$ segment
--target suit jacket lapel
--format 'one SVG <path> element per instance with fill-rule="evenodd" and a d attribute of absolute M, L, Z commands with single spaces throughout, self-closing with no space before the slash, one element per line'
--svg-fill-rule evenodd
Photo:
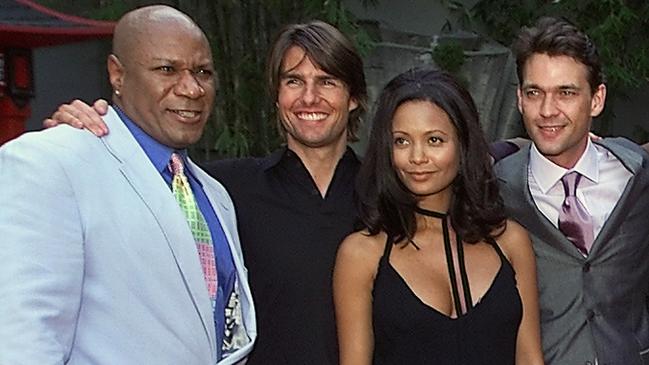
<path fill-rule="evenodd" d="M 177 267 L 200 317 L 212 350 L 215 355 L 215 330 L 211 303 L 207 294 L 203 275 L 194 240 L 188 225 L 182 223 L 187 221 L 169 188 L 130 132 L 111 108 L 108 115 L 104 119 L 111 133 L 103 138 L 104 143 L 111 152 L 120 163 L 120 171 L 139 196 L 155 218 L 166 239 L 166 244 L 174 257 Z"/>
<path fill-rule="evenodd" d="M 503 165 L 499 170 L 499 178 L 504 184 L 503 189 L 509 190 L 509 194 L 504 194 L 505 199 L 511 199 L 506 204 L 509 208 L 510 217 L 516 220 L 527 229 L 530 234 L 536 236 L 539 241 L 564 252 L 578 259 L 585 259 L 573 245 L 554 224 L 550 222 L 547 218 L 537 207 L 530 192 L 528 182 L 529 154 L 529 148 L 525 148 L 512 155 L 503 161 Z"/>
<path fill-rule="evenodd" d="M 619 224 L 624 220 L 634 202 L 631 197 L 636 196 L 638 172 L 642 165 L 642 157 L 638 154 L 616 143 L 612 142 L 617 139 L 606 139 L 595 142 L 614 154 L 618 159 L 632 174 L 620 198 L 606 221 L 597 237 L 596 237 L 591 250 L 589 256 L 596 257 L 618 231 Z"/>
<path fill-rule="evenodd" d="M 203 188 L 220 222 L 229 246 L 238 275 L 236 276 L 241 277 L 244 273 L 244 266 L 242 260 L 242 254 L 236 229 L 236 217 L 232 216 L 236 213 L 225 203 L 230 201 L 230 197 L 225 192 L 225 188 L 219 189 L 216 181 L 190 160 L 189 164 L 192 171 L 197 178 L 203 184 Z M 229 224 L 232 220 L 233 224 Z"/>

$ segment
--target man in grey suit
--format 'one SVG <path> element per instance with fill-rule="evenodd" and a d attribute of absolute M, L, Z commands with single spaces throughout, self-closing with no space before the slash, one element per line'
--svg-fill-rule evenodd
<path fill-rule="evenodd" d="M 243 361 L 252 347 L 256 334 L 255 316 L 238 237 L 233 204 L 224 188 L 189 160 L 184 149 L 199 138 L 214 104 L 215 79 L 210 48 L 204 33 L 188 16 L 168 6 L 149 6 L 126 14 L 116 25 L 113 48 L 107 63 L 114 103 L 104 118 L 112 133 L 99 139 L 86 131 L 63 127 L 24 135 L 0 148 L 0 342 L 0 364 L 205 364 L 234 364 Z"/>
<path fill-rule="evenodd" d="M 529 231 L 537 258 L 543 345 L 546 363 L 552 365 L 595 364 L 639 365 L 649 363 L 649 315 L 647 311 L 647 295 L 649 283 L 649 225 L 646 216 L 649 205 L 648 153 L 625 139 L 604 139 L 594 143 L 588 138 L 592 120 L 605 108 L 606 88 L 597 51 L 591 40 L 567 21 L 543 17 L 535 26 L 523 29 L 514 44 L 519 77 L 518 106 L 528 133 L 533 143 L 497 163 L 496 168 L 509 214 Z"/>

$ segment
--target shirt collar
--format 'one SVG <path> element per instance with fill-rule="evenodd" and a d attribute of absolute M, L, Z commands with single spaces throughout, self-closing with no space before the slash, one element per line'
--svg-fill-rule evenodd
<path fill-rule="evenodd" d="M 530 152 L 529 166 L 532 175 L 543 193 L 547 193 L 565 174 L 572 171 L 576 171 L 596 184 L 599 178 L 599 171 L 597 151 L 593 143 L 588 139 L 586 148 L 584 152 L 573 168 L 569 170 L 555 164 L 540 153 L 536 146 L 532 144 Z"/>
<path fill-rule="evenodd" d="M 159 142 L 145 132 L 118 107 L 113 104 L 113 107 L 117 113 L 152 163 L 158 172 L 162 174 L 166 170 L 173 152 L 179 152 L 186 164 L 187 150 L 185 149 L 178 151 Z"/>
<path fill-rule="evenodd" d="M 286 146 L 283 147 L 275 151 L 268 157 L 263 165 L 264 170 L 270 169 L 284 162 L 291 161 L 301 161 L 298 155 Z M 356 155 L 351 147 L 347 146 L 346 150 L 344 154 L 339 161 L 339 165 L 343 163 L 354 162 L 358 162 Z"/>

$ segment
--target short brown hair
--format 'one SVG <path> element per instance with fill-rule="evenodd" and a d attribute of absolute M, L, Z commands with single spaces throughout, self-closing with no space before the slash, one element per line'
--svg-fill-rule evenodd
<path fill-rule="evenodd" d="M 550 56 L 568 56 L 585 65 L 588 71 L 588 81 L 593 93 L 601 84 L 605 83 L 605 77 L 603 73 L 597 48 L 588 36 L 571 23 L 564 19 L 549 17 L 544 17 L 539 19 L 533 27 L 523 27 L 519 33 L 512 46 L 516 58 L 518 81 L 522 85 L 525 64 L 529 58 L 535 54 L 546 54 Z"/>
<path fill-rule="evenodd" d="M 358 103 L 358 107 L 350 113 L 347 129 L 348 141 L 358 141 L 357 133 L 361 123 L 361 118 L 367 108 L 367 92 L 362 59 L 350 40 L 332 25 L 321 21 L 313 21 L 304 24 L 291 24 L 286 26 L 280 31 L 272 45 L 269 55 L 267 72 L 269 92 L 273 101 L 277 100 L 281 74 L 282 60 L 287 50 L 294 46 L 303 49 L 309 60 L 322 70 L 343 81 L 348 89 L 351 97 Z M 283 126 L 280 122 L 280 133 L 284 134 Z"/>

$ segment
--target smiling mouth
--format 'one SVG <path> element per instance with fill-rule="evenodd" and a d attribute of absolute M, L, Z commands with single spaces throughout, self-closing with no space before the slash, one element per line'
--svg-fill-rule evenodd
<path fill-rule="evenodd" d="M 560 130 L 564 128 L 564 126 L 539 126 L 538 128 L 543 131 L 553 133 L 555 133 Z"/>
<path fill-rule="evenodd" d="M 324 113 L 312 112 L 299 112 L 301 113 L 296 113 L 296 115 L 299 119 L 311 121 L 318 121 L 323 120 L 327 118 L 328 114 Z"/>
<path fill-rule="evenodd" d="M 174 113 L 183 118 L 192 119 L 198 117 L 201 113 L 197 111 L 183 110 L 178 110 L 170 109 L 171 112 Z"/>

